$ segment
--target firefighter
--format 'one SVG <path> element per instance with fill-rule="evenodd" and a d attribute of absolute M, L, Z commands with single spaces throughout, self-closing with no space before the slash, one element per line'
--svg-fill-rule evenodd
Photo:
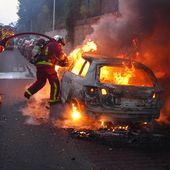
<path fill-rule="evenodd" d="M 36 77 L 37 75 L 37 80 L 25 91 L 24 96 L 28 99 L 34 94 L 40 90 L 46 83 L 47 78 L 49 82 L 51 87 L 50 92 L 50 98 L 49 102 L 50 104 L 54 104 L 60 102 L 59 93 L 60 89 L 59 80 L 57 74 L 57 73 L 55 70 L 55 65 L 66 66 L 68 65 L 68 61 L 67 57 L 62 48 L 65 44 L 64 40 L 62 36 L 56 35 L 53 40 L 51 40 L 44 46 L 39 54 L 35 56 L 36 58 L 35 63 L 37 70 Z"/>

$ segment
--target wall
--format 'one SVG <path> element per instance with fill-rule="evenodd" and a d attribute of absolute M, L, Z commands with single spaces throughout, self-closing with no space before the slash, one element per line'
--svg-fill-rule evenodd
<path fill-rule="evenodd" d="M 91 34 L 93 30 L 91 26 L 92 25 L 96 23 L 100 18 L 102 15 L 101 16 L 90 18 L 82 20 L 76 22 L 74 29 L 74 43 L 67 43 L 66 48 L 65 46 L 65 51 L 68 53 L 73 50 L 76 46 L 81 45 L 83 41 L 84 41 L 87 36 L 87 35 Z M 113 13 L 118 12 L 118 0 L 101 0 L 101 12 L 102 14 L 109 13 Z M 68 36 L 67 35 L 67 33 L 66 29 L 60 29 L 55 31 L 47 32 L 46 34 L 52 37 L 57 34 L 62 35 L 64 37 Z"/>
<path fill-rule="evenodd" d="M 74 28 L 74 44 L 72 43 L 67 42 L 65 48 L 66 53 L 68 53 L 73 50 L 76 46 L 81 45 L 84 40 L 88 34 L 89 36 L 90 32 L 91 34 L 93 30 L 91 26 L 93 24 L 100 18 L 98 17 L 96 18 L 92 18 L 85 20 L 79 21 L 77 22 L 75 27 Z M 47 32 L 46 33 L 47 35 L 52 37 L 58 34 L 61 35 L 66 38 L 67 34 L 67 33 L 66 29 L 58 29 L 58 30 Z"/>
<path fill-rule="evenodd" d="M 74 47 L 78 45 L 82 44 L 82 43 L 88 35 L 89 35 L 93 32 L 93 28 L 91 26 L 97 22 L 100 18 L 101 17 L 92 17 L 94 18 L 90 18 L 85 20 L 78 21 L 77 20 L 76 25 L 74 29 L 75 30 L 74 41 Z"/>
<path fill-rule="evenodd" d="M 63 35 L 61 36 L 66 37 L 67 33 L 66 29 L 58 29 L 58 30 L 47 32 L 46 33 L 48 36 L 53 37 L 56 35 Z"/>

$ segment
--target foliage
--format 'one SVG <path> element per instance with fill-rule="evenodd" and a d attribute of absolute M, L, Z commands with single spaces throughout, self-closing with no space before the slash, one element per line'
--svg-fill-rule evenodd
<path fill-rule="evenodd" d="M 54 0 L 18 0 L 19 2 L 19 12 L 18 10 L 19 19 L 17 25 L 17 30 L 18 32 L 25 31 L 33 31 L 44 32 L 52 30 L 53 8 L 53 4 Z M 59 28 L 65 26 L 68 31 L 68 38 L 69 40 L 73 40 L 74 34 L 74 27 L 76 20 L 80 20 L 89 17 L 98 15 L 100 11 L 100 4 L 98 3 L 102 0 L 55 0 L 56 3 L 55 8 L 56 13 L 55 14 L 55 28 Z"/>

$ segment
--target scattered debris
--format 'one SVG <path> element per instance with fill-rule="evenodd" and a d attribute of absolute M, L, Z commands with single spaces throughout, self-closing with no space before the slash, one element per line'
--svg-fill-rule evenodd
<path fill-rule="evenodd" d="M 154 128 L 156 129 L 149 131 L 148 131 L 144 129 L 129 129 L 125 131 L 107 129 L 89 130 L 86 129 L 76 130 L 73 129 L 68 131 L 73 138 L 81 139 L 99 142 L 105 144 L 109 144 L 109 149 L 111 152 L 112 148 L 112 146 L 117 147 L 115 146 L 123 147 L 127 147 L 127 146 L 131 147 L 135 147 L 139 148 L 141 147 L 146 148 L 150 147 L 152 148 L 156 147 L 159 148 L 166 147 L 170 140 L 170 135 L 166 135 L 168 134 L 163 130 L 161 130 L 156 127 Z"/>
<path fill-rule="evenodd" d="M 76 160 L 75 157 L 72 157 L 71 160 Z"/>

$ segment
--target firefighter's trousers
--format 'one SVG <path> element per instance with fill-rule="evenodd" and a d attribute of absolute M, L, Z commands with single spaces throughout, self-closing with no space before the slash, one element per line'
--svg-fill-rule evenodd
<path fill-rule="evenodd" d="M 49 82 L 51 87 L 50 94 L 50 103 L 55 103 L 58 99 L 59 92 L 60 88 L 58 77 L 54 67 L 46 65 L 40 65 L 38 66 L 37 67 L 37 72 L 36 74 L 37 78 L 36 82 L 35 82 L 25 91 L 31 96 L 37 92 L 42 88 L 45 86 L 47 78 Z"/>

